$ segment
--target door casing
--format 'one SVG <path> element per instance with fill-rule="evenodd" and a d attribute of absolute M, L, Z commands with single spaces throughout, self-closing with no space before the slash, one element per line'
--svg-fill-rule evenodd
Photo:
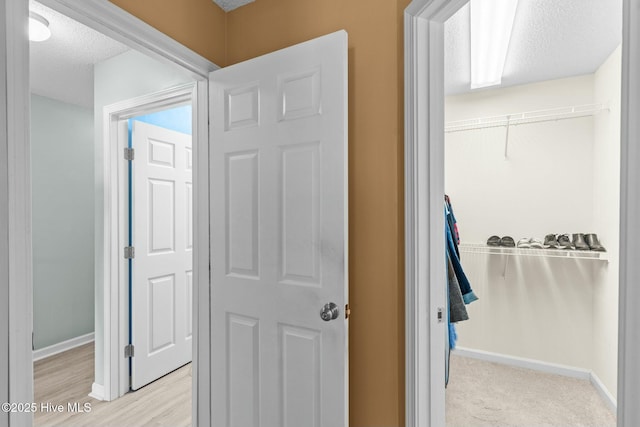
<path fill-rule="evenodd" d="M 406 427 L 445 426 L 444 367 L 445 323 L 437 324 L 437 308 L 445 305 L 444 287 L 429 285 L 445 283 L 443 198 L 444 186 L 444 22 L 469 0 L 414 0 L 405 10 L 405 200 L 406 392 Z M 632 400 L 640 394 L 640 344 L 640 313 L 637 309 L 640 301 L 640 264 L 636 262 L 640 249 L 640 170 L 636 165 L 640 164 L 640 121 L 636 119 L 640 113 L 640 6 L 638 0 L 623 0 L 623 40 L 622 55 L 620 251 L 617 423 L 619 427 L 640 426 L 640 407 Z"/>
<path fill-rule="evenodd" d="M 26 34 L 28 0 L 0 0 L 0 50 L 5 59 L 0 75 L 7 90 L 5 101 L 0 109 L 0 165 L 6 164 L 0 184 L 6 182 L 6 187 L 0 188 L 0 197 L 6 197 L 8 203 L 1 208 L 0 223 L 3 235 L 7 235 L 8 245 L 0 245 L 0 260 L 8 260 L 7 276 L 0 276 L 0 292 L 8 292 L 9 297 L 0 301 L 0 313 L 7 313 L 9 334 L 6 340 L 8 352 L 0 352 L 0 370 L 11 373 L 0 395 L 7 395 L 6 401 L 19 402 L 33 402 L 33 370 L 31 340 L 32 320 L 32 269 L 30 220 L 31 216 L 29 118 L 29 46 Z M 203 426 L 210 425 L 210 392 L 209 275 L 208 100 L 208 73 L 219 67 L 111 3 L 103 0 L 39 0 L 42 4 L 158 60 L 180 66 L 190 73 L 196 82 L 193 90 L 197 105 L 194 116 L 194 270 L 193 311 L 194 315 L 193 386 L 193 424 Z M 0 427 L 32 425 L 32 413 L 1 413 Z M 112 339 L 117 331 L 105 331 L 105 339 Z M 105 191 L 105 203 L 110 194 Z M 111 371 L 111 378 L 118 373 Z M 5 337 L 0 329 L 0 338 Z"/>
<path fill-rule="evenodd" d="M 26 32 L 29 3 L 25 0 L 0 0 L 0 54 L 7 59 L 1 63 L 2 90 L 6 96 L 0 102 L 0 166 L 7 166 L 0 169 L 1 178 L 0 199 L 0 236 L 3 240 L 0 244 L 0 264 L 3 268 L 0 278 L 0 293 L 9 297 L 0 301 L 0 313 L 4 313 L 1 324 L 6 325 L 6 337 L 4 326 L 0 327 L 0 338 L 5 338 L 0 355 L 0 368 L 7 371 L 0 376 L 8 381 L 0 383 L 0 396 L 6 397 L 6 402 L 31 402 L 33 397 L 32 328 L 33 321 L 32 296 L 31 200 L 29 124 L 29 48 Z M 0 427 L 30 425 L 32 417 L 30 413 L 7 413 L 3 411 L 0 415 Z"/>

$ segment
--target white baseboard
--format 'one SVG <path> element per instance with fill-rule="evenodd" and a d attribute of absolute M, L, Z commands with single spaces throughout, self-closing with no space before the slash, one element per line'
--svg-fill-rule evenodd
<path fill-rule="evenodd" d="M 92 385 L 92 389 L 91 394 L 90 392 L 88 396 L 101 401 L 105 400 L 104 391 L 104 386 L 100 384 L 94 382 Z"/>
<path fill-rule="evenodd" d="M 37 361 L 54 355 L 74 348 L 94 341 L 94 333 L 90 333 L 85 335 L 73 338 L 50 346 L 40 349 L 33 351 L 33 361 Z"/>
<path fill-rule="evenodd" d="M 598 376 L 593 372 L 591 372 L 590 381 L 594 387 L 598 392 L 609 408 L 614 414 L 617 412 L 617 401 L 602 382 Z"/>
<path fill-rule="evenodd" d="M 536 360 L 477 350 L 460 347 L 457 347 L 452 353 L 461 356 L 491 362 L 534 370 L 540 372 L 553 374 L 580 379 L 589 380 L 603 399 L 605 403 L 614 414 L 617 410 L 617 401 L 594 372 L 590 370 Z"/>
<path fill-rule="evenodd" d="M 529 369 L 537 371 L 581 379 L 589 380 L 591 372 L 586 369 L 578 368 L 564 365 L 549 363 L 537 360 L 518 357 L 483 351 L 457 347 L 452 353 L 466 357 L 518 367 Z"/>

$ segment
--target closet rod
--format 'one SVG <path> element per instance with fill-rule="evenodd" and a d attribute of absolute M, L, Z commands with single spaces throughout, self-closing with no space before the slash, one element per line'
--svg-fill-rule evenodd
<path fill-rule="evenodd" d="M 608 107 L 602 104 L 587 104 L 581 105 L 519 113 L 462 120 L 445 123 L 445 133 L 449 133 L 486 128 L 514 126 L 515 125 L 535 123 L 561 120 L 591 116 L 595 115 L 603 111 L 609 111 Z"/>

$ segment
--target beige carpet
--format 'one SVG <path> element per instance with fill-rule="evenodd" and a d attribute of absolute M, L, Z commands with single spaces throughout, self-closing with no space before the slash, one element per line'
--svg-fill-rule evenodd
<path fill-rule="evenodd" d="M 449 384 L 446 394 L 446 427 L 570 427 L 615 427 L 617 420 L 589 381 L 560 376 L 452 355 Z"/>

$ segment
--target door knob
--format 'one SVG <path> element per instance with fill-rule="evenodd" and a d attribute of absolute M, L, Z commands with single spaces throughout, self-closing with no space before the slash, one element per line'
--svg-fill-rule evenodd
<path fill-rule="evenodd" d="M 333 320 L 339 317 L 339 310 L 337 305 L 335 303 L 331 302 L 324 305 L 320 313 L 322 320 L 327 321 Z"/>

